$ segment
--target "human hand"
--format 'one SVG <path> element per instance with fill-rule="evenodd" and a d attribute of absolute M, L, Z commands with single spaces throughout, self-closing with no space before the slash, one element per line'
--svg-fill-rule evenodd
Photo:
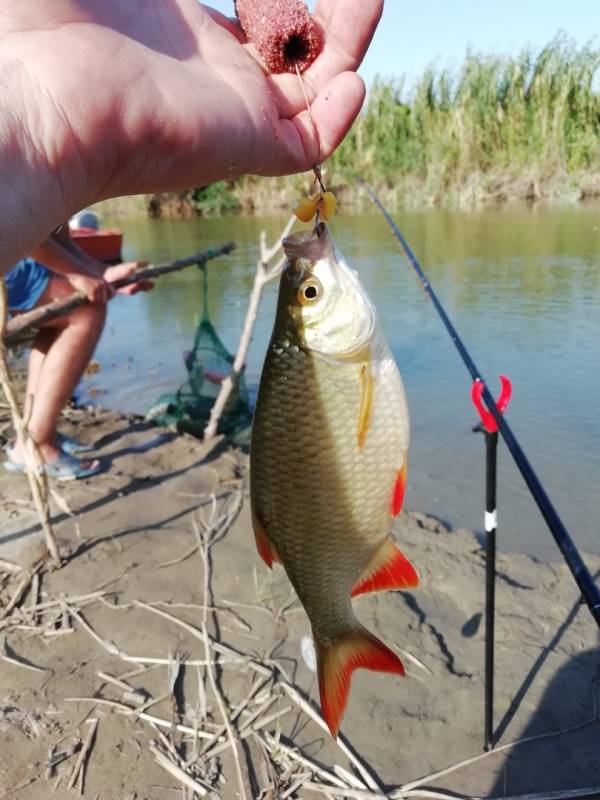
<path fill-rule="evenodd" d="M 147 266 L 147 262 L 141 261 L 125 262 L 107 268 L 104 273 L 105 280 L 111 283 L 131 276 L 144 267 Z M 154 282 L 144 279 L 117 289 L 117 293 L 127 295 L 133 295 L 141 291 L 150 291 L 154 286 Z"/>
<path fill-rule="evenodd" d="M 13 187 L 9 196 L 0 200 L 0 219 L 17 257 L 45 238 L 55 226 L 77 210 L 102 198 L 139 192 L 179 190 L 246 173 L 274 175 L 304 170 L 327 157 L 342 139 L 365 98 L 363 81 L 353 73 L 366 51 L 381 12 L 383 0 L 319 0 L 314 15 L 325 33 L 323 50 L 304 75 L 314 123 L 310 119 L 296 74 L 266 75 L 236 23 L 192 0 L 36 0 L 35 4 L 0 0 L 0 66 L 6 79 L 0 95 L 0 110 L 8 110 L 0 124 L 0 141 L 11 141 L 10 159 L 0 169 L 3 184 Z M 35 211 L 25 222 L 21 210 L 25 205 Z M 11 258 L 3 252 L 0 267 Z"/>
<path fill-rule="evenodd" d="M 90 303 L 106 303 L 115 293 L 113 289 L 104 278 L 87 273 L 81 272 L 65 275 L 74 290 L 82 292 L 87 298 Z"/>

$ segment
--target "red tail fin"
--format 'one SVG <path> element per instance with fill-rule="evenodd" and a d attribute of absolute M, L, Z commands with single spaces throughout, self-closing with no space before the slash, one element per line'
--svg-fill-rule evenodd
<path fill-rule="evenodd" d="M 333 642 L 325 644 L 316 640 L 321 708 L 323 715 L 333 737 L 336 737 L 347 702 L 353 672 L 360 668 L 397 674 L 404 676 L 405 672 L 402 662 L 388 647 L 362 627 Z"/>

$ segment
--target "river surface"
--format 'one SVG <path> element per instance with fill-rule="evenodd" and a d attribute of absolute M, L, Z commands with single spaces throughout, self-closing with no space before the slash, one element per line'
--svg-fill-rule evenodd
<path fill-rule="evenodd" d="M 574 539 L 581 549 L 600 555 L 600 205 L 541 209 L 511 208 L 466 213 L 431 210 L 418 213 L 400 212 L 395 217 L 482 373 L 496 393 L 499 373 L 509 375 L 515 387 L 507 418 Z M 379 214 L 338 215 L 331 226 L 340 248 L 358 272 L 376 305 L 404 379 L 411 411 L 412 429 L 407 506 L 436 516 L 455 527 L 483 529 L 485 461 L 483 435 L 471 432 L 478 419 L 470 400 L 470 378 L 444 328 Z M 103 369 L 86 383 L 108 391 L 98 401 L 106 406 L 143 413 L 164 392 L 174 391 L 186 376 L 182 353 L 190 348 L 203 303 L 201 274 L 194 268 L 160 279 L 154 292 L 113 300 L 107 326 L 96 355 Z M 235 238 L 236 252 L 209 265 L 209 312 L 227 348 L 235 350 L 255 269 L 259 231 L 264 228 L 272 241 L 287 219 L 283 217 L 236 217 L 190 220 L 118 220 L 125 233 L 124 257 L 161 263 Z M 556 547 L 505 446 L 499 446 L 499 547 L 553 560 L 558 557 Z M 265 289 L 247 365 L 247 382 L 254 397 L 273 319 L 277 288 L 275 281 Z"/>

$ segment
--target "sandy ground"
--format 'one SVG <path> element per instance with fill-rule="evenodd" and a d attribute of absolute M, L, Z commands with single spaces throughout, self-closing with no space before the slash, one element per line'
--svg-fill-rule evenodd
<path fill-rule="evenodd" d="M 76 411 L 63 429 L 96 444 L 107 470 L 99 477 L 58 488 L 73 515 L 54 505 L 54 524 L 67 564 L 53 572 L 38 561 L 44 549 L 24 478 L 0 472 L 1 510 L 0 557 L 37 570 L 38 577 L 7 616 L 7 605 L 28 572 L 0 572 L 0 799 L 76 798 L 78 787 L 66 788 L 79 756 L 77 752 L 49 771 L 49 754 L 79 747 L 93 732 L 82 784 L 83 797 L 107 800 L 164 800 L 186 797 L 181 781 L 157 762 L 151 748 L 163 748 L 177 763 L 189 762 L 188 772 L 222 798 L 237 798 L 239 786 L 231 749 L 224 741 L 220 752 L 198 756 L 212 735 L 223 737 L 221 710 L 206 671 L 202 624 L 205 613 L 218 680 L 227 709 L 238 709 L 235 735 L 247 798 L 325 797 L 306 782 L 327 784 L 333 778 L 359 792 L 378 785 L 380 794 L 466 759 L 479 759 L 425 784 L 463 794 L 500 796 L 600 786 L 600 727 L 597 714 L 600 678 L 599 635 L 565 566 L 501 553 L 497 589 L 496 723 L 501 738 L 496 753 L 483 755 L 483 556 L 479 540 L 469 531 L 451 531 L 421 513 L 402 513 L 393 534 L 422 575 L 420 590 L 373 595 L 355 602 L 361 619 L 405 659 L 408 678 L 358 672 L 341 731 L 373 778 L 355 773 L 346 754 L 297 704 L 291 685 L 316 702 L 316 680 L 301 654 L 301 643 L 310 628 L 279 566 L 271 574 L 257 557 L 248 516 L 248 455 L 219 443 L 210 448 L 189 437 L 178 437 L 116 413 Z M 213 535 L 206 574 L 195 530 Z M 165 721 L 162 733 L 134 709 L 155 699 L 145 712 Z M 135 711 L 95 703 L 94 698 L 113 700 Z M 600 570 L 600 559 L 588 557 L 590 569 Z M 190 728 L 191 733 L 172 730 L 176 722 Z M 502 749 L 504 745 L 524 737 L 532 740 Z M 210 578 L 205 612 L 204 575 Z M 196 727 L 206 738 L 193 742 Z"/>

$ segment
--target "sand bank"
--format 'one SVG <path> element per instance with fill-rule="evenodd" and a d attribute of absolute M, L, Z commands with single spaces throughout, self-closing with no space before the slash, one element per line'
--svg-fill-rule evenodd
<path fill-rule="evenodd" d="M 467 530 L 449 531 L 436 520 L 411 510 L 399 516 L 393 536 L 420 571 L 423 586 L 414 593 L 395 592 L 363 598 L 355 604 L 362 620 L 404 658 L 409 676 L 404 679 L 364 672 L 356 674 L 342 731 L 373 778 L 334 773 L 335 764 L 351 772 L 350 759 L 298 705 L 290 686 L 316 701 L 316 679 L 301 656 L 301 641 L 309 632 L 308 622 L 279 566 L 271 574 L 257 557 L 248 515 L 248 455 L 219 443 L 209 447 L 187 436 L 178 437 L 117 413 L 72 411 L 63 429 L 97 445 L 107 470 L 100 476 L 59 488 L 73 516 L 55 506 L 55 529 L 68 563 L 55 573 L 39 566 L 35 595 L 30 587 L 17 608 L 45 602 L 53 605 L 1 618 L 24 575 L 0 572 L 0 654 L 9 657 L 0 661 L 0 797 L 36 799 L 77 795 L 66 787 L 79 755 L 75 754 L 48 772 L 48 749 L 65 750 L 94 733 L 84 775 L 83 796 L 105 800 L 181 798 L 181 780 L 158 763 L 152 748 L 169 748 L 148 719 L 109 705 L 67 698 L 104 698 L 133 707 L 159 699 L 145 711 L 170 724 L 223 737 L 220 708 L 204 669 L 205 645 L 200 632 L 204 611 L 204 568 L 194 528 L 212 527 L 211 576 L 206 625 L 218 644 L 209 651 L 223 661 L 214 669 L 228 709 L 242 705 L 236 724 L 241 773 L 248 797 L 324 797 L 307 783 L 327 784 L 331 775 L 340 783 L 367 792 L 369 781 L 382 793 L 482 753 L 483 701 L 483 556 L 479 540 Z M 596 719 L 600 676 L 598 633 L 564 565 L 539 563 L 529 557 L 500 553 L 498 586 L 496 723 L 500 726 L 500 746 L 523 737 L 543 737 L 497 752 L 431 781 L 428 785 L 470 795 L 503 795 L 600 786 L 600 725 Z M 34 568 L 42 551 L 38 524 L 29 502 L 25 478 L 0 472 L 2 507 L 0 557 Z M 213 785 L 221 798 L 235 798 L 240 790 L 231 747 L 215 754 L 197 762 L 196 780 Z M 184 760 L 196 755 L 191 735 L 165 728 Z M 181 662 L 171 688 L 168 660 Z M 599 571 L 600 559 L 589 557 L 590 569 Z M 208 693 L 198 695 L 199 673 Z M 113 683 L 116 676 L 138 691 Z"/>

